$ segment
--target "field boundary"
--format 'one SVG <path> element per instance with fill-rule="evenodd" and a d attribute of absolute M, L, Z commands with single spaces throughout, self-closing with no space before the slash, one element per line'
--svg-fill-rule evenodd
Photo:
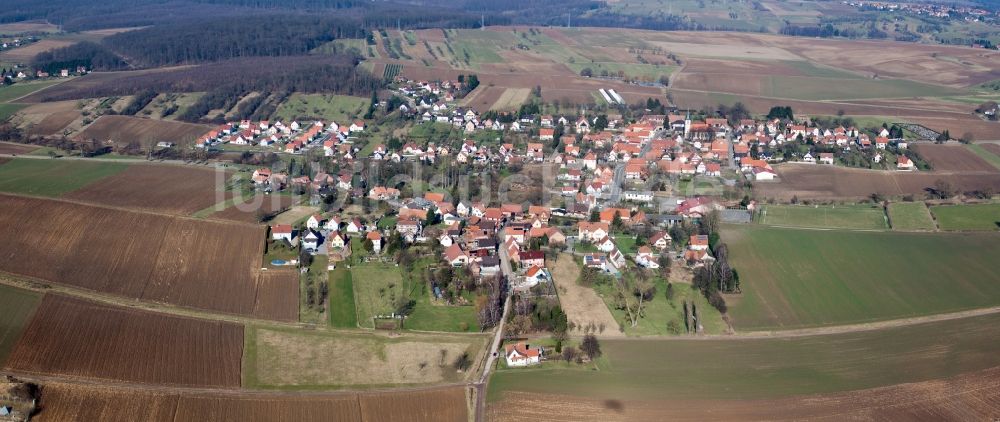
<path fill-rule="evenodd" d="M 14 193 L 0 192 L 0 197 L 5 196 L 9 196 L 27 198 L 47 201 L 68 203 L 83 206 L 134 213 L 153 215 L 184 220 L 197 221 L 205 222 L 206 218 L 199 218 L 188 215 L 180 215 L 163 212 L 110 205 L 60 197 L 51 197 Z M 243 222 L 230 220 L 222 220 L 212 219 L 210 222 L 225 225 L 233 225 L 246 227 L 261 228 L 260 224 Z"/>

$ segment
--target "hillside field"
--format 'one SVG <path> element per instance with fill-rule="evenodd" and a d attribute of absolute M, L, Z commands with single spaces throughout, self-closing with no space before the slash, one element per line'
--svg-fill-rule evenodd
<path fill-rule="evenodd" d="M 849 324 L 949 312 L 1000 305 L 1000 264 L 996 261 L 994 252 L 1000 245 L 1000 237 L 992 234 L 892 233 L 825 231 L 745 226 L 725 226 L 721 240 L 729 246 L 732 267 L 739 272 L 743 294 L 727 296 L 729 313 L 737 330 L 769 330 Z"/>

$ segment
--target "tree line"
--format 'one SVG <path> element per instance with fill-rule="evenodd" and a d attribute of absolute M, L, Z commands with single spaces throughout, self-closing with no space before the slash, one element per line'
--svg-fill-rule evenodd
<path fill-rule="evenodd" d="M 110 71 L 123 70 L 128 68 L 128 64 L 120 57 L 102 45 L 87 41 L 83 41 L 72 45 L 42 52 L 36 55 L 31 63 L 32 68 L 54 74 L 63 69 L 67 69 L 74 73 L 77 67 L 82 66 L 89 70 Z"/>

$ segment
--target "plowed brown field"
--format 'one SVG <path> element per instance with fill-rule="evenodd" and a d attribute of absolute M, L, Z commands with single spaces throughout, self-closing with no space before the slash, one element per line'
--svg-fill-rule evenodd
<path fill-rule="evenodd" d="M 45 296 L 34 317 L 5 363 L 7 369 L 31 373 L 64 375 L 141 382 L 196 386 L 239 387 L 241 378 L 241 361 L 244 329 L 240 324 L 191 319 L 105 305 L 73 298 L 50 294 Z"/>
<path fill-rule="evenodd" d="M 253 313 L 256 317 L 271 319 L 293 321 L 297 320 L 299 315 L 299 293 L 298 289 L 299 277 L 295 270 L 269 270 L 260 272 L 257 289 L 257 298 Z"/>
<path fill-rule="evenodd" d="M 981 172 L 997 172 L 997 168 L 976 155 L 963 145 L 944 145 L 924 143 L 912 146 L 916 151 L 933 166 L 935 171 Z"/>
<path fill-rule="evenodd" d="M 963 421 L 995 419 L 1000 413 L 1000 367 L 947 379 L 907 384 L 843 393 L 768 400 L 691 400 L 631 401 L 605 400 L 556 395 L 543 395 L 513 392 L 504 393 L 504 400 L 488 405 L 487 420 L 496 422 L 533 420 L 568 421 L 686 420 L 695 421 L 726 420 L 822 420 L 837 421 L 852 420 L 865 421 L 910 420 Z"/>
<path fill-rule="evenodd" d="M 38 146 L 33 145 L 15 144 L 17 143 L 0 142 L 0 154 L 22 154 L 30 152 L 34 150 L 38 149 Z"/>
<path fill-rule="evenodd" d="M 754 184 L 754 192 L 758 198 L 771 198 L 786 201 L 796 196 L 800 199 L 858 199 L 867 197 L 874 193 L 891 196 L 898 196 L 912 194 L 920 198 L 940 179 L 948 182 L 955 188 L 964 191 L 974 191 L 989 188 L 995 191 L 1000 191 L 1000 173 L 988 174 L 961 174 L 930 172 L 909 172 L 875 171 L 834 166 L 822 166 L 785 164 L 775 166 L 780 180 L 773 182 L 759 182 Z"/>
<path fill-rule="evenodd" d="M 44 422 L 83 421 L 140 421 L 165 422 L 198 420 L 228 422 L 285 421 L 391 422 L 396 421 L 431 422 L 464 422 L 468 420 L 463 387 L 452 387 L 414 391 L 302 395 L 193 393 L 156 392 L 114 387 L 101 387 L 55 383 L 43 385 L 40 404 L 42 411 L 31 419 Z"/>
<path fill-rule="evenodd" d="M 264 229 L 250 225 L 174 217 L 53 200 L 0 195 L 0 239 L 0 271 L 126 297 L 226 313 L 271 318 L 277 315 L 291 315 L 291 309 L 285 311 L 287 292 L 258 296 L 258 273 L 263 255 Z M 297 285 L 283 288 L 297 291 Z"/>
<path fill-rule="evenodd" d="M 173 142 L 183 146 L 190 145 L 200 136 L 211 130 L 212 126 L 161 120 L 146 119 L 128 116 L 112 115 L 106 115 L 100 117 L 83 131 L 74 137 L 83 140 L 96 139 L 100 141 L 112 141 L 122 144 L 135 141 L 147 147 L 162 141 Z"/>
<path fill-rule="evenodd" d="M 216 186 L 222 191 L 229 175 L 223 170 L 216 170 L 186 166 L 144 165 L 133 165 L 122 172 L 89 185 L 84 188 L 65 195 L 66 198 L 107 205 L 175 214 L 187 215 L 206 208 L 224 200 L 224 197 L 217 197 Z"/>

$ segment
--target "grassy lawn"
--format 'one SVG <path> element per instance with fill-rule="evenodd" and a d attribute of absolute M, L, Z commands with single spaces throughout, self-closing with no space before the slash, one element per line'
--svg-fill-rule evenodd
<path fill-rule="evenodd" d="M 22 82 L 0 88 L 0 102 L 6 103 L 31 94 L 35 92 L 64 81 L 65 80 L 50 80 L 52 81 L 30 82 Z"/>
<path fill-rule="evenodd" d="M 410 297 L 417 302 L 414 310 L 406 319 L 404 327 L 411 330 L 457 332 L 478 332 L 480 328 L 474 306 L 455 306 L 442 303 L 435 303 L 427 283 L 420 282 L 418 278 L 425 267 L 421 265 L 416 265 L 412 273 L 406 277 L 411 280 L 410 284 L 411 288 Z"/>
<path fill-rule="evenodd" d="M 831 206 L 821 205 L 814 206 L 798 205 L 767 205 L 758 219 L 759 223 L 769 225 L 821 228 L 868 229 L 883 230 L 888 228 L 882 207 L 869 205 L 835 205 Z"/>
<path fill-rule="evenodd" d="M 1000 169 L 1000 157 L 987 150 L 980 145 L 975 144 L 971 144 L 966 146 L 974 153 L 981 158 L 988 162 L 996 168 Z"/>
<path fill-rule="evenodd" d="M 308 273 L 300 275 L 300 321 L 308 323 L 317 324 L 325 323 L 326 319 L 324 313 L 326 309 L 318 304 L 321 284 L 328 281 L 328 270 L 327 272 L 328 258 L 324 255 L 315 255 L 309 269 Z M 310 306 L 307 301 L 308 290 L 312 290 L 314 297 L 314 305 Z"/>
<path fill-rule="evenodd" d="M 339 328 L 356 328 L 358 325 L 352 277 L 352 273 L 343 266 L 338 266 L 334 271 L 330 272 L 329 278 L 330 288 L 329 307 L 328 311 L 330 318 L 330 325 Z"/>
<path fill-rule="evenodd" d="M 683 302 L 694 303 L 702 318 L 701 324 L 706 334 L 720 334 L 725 332 L 725 324 L 719 312 L 708 304 L 703 295 L 689 284 L 673 283 L 674 295 L 673 300 L 667 300 L 666 295 L 667 288 L 666 283 L 662 278 L 657 277 L 654 281 L 656 285 L 656 296 L 644 305 L 644 317 L 639 320 L 637 326 L 631 327 L 624 310 L 618 309 L 613 305 L 614 288 L 606 285 L 594 286 L 595 290 L 608 306 L 612 314 L 621 327 L 625 327 L 625 334 L 631 336 L 660 335 L 671 335 L 666 326 L 673 320 L 683 333 L 685 324 L 684 319 Z"/>
<path fill-rule="evenodd" d="M 374 328 L 373 317 L 379 315 L 389 315 L 395 311 L 397 301 L 408 296 L 410 289 L 404 286 L 404 281 L 399 268 L 389 264 L 371 263 L 353 265 L 350 270 L 353 284 L 354 300 L 357 311 L 357 321 L 359 326 L 366 328 Z"/>
<path fill-rule="evenodd" d="M 453 306 L 435 302 L 427 285 L 419 278 L 430 261 L 424 260 L 415 265 L 411 273 L 403 275 L 403 268 L 391 264 L 367 263 L 353 266 L 350 270 L 354 294 L 354 303 L 357 309 L 355 326 L 366 328 L 374 328 L 372 316 L 379 315 L 388 315 L 396 310 L 396 304 L 403 298 L 415 300 L 414 311 L 405 319 L 404 328 L 412 330 L 450 332 L 479 332 L 479 326 L 474 306 Z"/>
<path fill-rule="evenodd" d="M 635 254 L 637 249 L 635 236 L 630 236 L 622 233 L 618 233 L 613 235 L 613 240 L 615 244 L 620 250 L 623 254 Z"/>
<path fill-rule="evenodd" d="M 739 399 L 770 398 L 854 390 L 944 378 L 1000 365 L 1000 354 L 996 354 L 996 339 L 1000 334 L 1000 315 L 993 315 L 857 333 L 777 339 L 697 341 L 687 340 L 653 340 L 649 341 L 601 340 L 603 355 L 594 371 L 591 365 L 552 366 L 535 369 L 498 370 L 492 378 L 488 391 L 490 400 L 500 399 L 504 390 L 563 394 L 605 399 L 656 400 L 664 397 L 700 399 Z"/>
<path fill-rule="evenodd" d="M 5 192 L 55 197 L 84 187 L 103 178 L 117 174 L 128 167 L 124 164 L 101 162 L 90 162 L 75 160 L 67 160 L 15 159 L 0 166 L 0 191 Z"/>
<path fill-rule="evenodd" d="M 294 328 L 247 325 L 244 338 L 243 387 L 294 391 L 348 388 L 377 388 L 462 382 L 473 375 L 474 371 L 459 371 L 452 365 L 461 355 L 466 353 L 474 361 L 485 345 L 484 337 L 476 335 L 421 334 L 411 333 L 393 337 L 378 333 L 313 330 Z"/>
<path fill-rule="evenodd" d="M 0 362 L 4 362 L 7 356 L 13 348 L 19 338 L 21 333 L 30 320 L 42 298 L 41 294 L 4 285 L 0 285 Z"/>
<path fill-rule="evenodd" d="M 933 231 L 936 227 L 926 206 L 923 202 L 895 202 L 890 204 L 888 210 L 891 223 L 893 230 L 910 231 L 918 231 L 922 230 Z"/>
<path fill-rule="evenodd" d="M 783 329 L 857 323 L 958 311 L 999 305 L 1000 299 L 1000 265 L 995 258 L 995 252 L 1000 245 L 1000 236 L 984 233 L 975 234 L 820 231 L 752 226 L 724 226 L 721 240 L 729 246 L 731 266 L 739 272 L 743 293 L 727 299 L 730 315 L 737 330 Z"/>
<path fill-rule="evenodd" d="M 937 221 L 941 230 L 947 230 L 962 231 L 987 230 L 987 231 L 1000 229 L 1000 204 L 976 204 L 974 205 L 950 205 L 934 206 L 930 207 L 931 212 Z"/>
<path fill-rule="evenodd" d="M 352 120 L 361 117 L 370 100 L 366 98 L 338 95 L 316 94 L 302 94 L 296 93 L 289 97 L 277 110 L 276 119 L 287 121 L 301 119 L 320 119 L 326 122 L 334 121 L 340 124 L 349 124 Z"/>

